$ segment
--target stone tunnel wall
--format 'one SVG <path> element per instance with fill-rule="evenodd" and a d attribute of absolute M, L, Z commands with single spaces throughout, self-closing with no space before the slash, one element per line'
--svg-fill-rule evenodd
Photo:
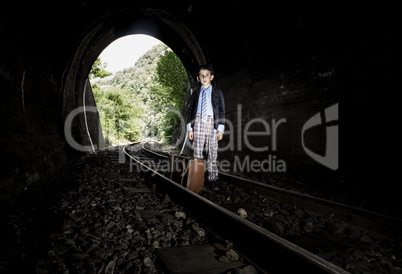
<path fill-rule="evenodd" d="M 2 33 L 0 60 L 0 83 L 2 97 L 0 101 L 1 123 L 0 141 L 1 145 L 1 175 L 2 179 L 1 192 L 10 192 L 23 188 L 48 170 L 56 166 L 65 159 L 65 144 L 63 138 L 63 122 L 60 116 L 59 92 L 58 88 L 59 80 L 54 76 L 53 72 L 38 55 L 33 54 L 28 56 L 29 52 L 22 52 L 25 47 L 20 37 Z"/>
<path fill-rule="evenodd" d="M 331 183 L 335 186 L 350 186 L 369 195 L 376 193 L 377 183 L 366 183 L 376 177 L 388 187 L 393 187 L 390 173 L 394 168 L 388 156 L 396 147 L 393 132 L 395 128 L 395 94 L 400 90 L 398 80 L 401 74 L 401 43 L 398 39 L 399 21 L 390 6 L 312 6 L 289 4 L 250 3 L 235 4 L 213 3 L 212 7 L 196 1 L 174 2 L 163 1 L 132 2 L 116 1 L 105 6 L 91 1 L 60 1 L 47 5 L 28 1 L 20 2 L 0 11 L 0 87 L 2 92 L 1 109 L 1 152 L 3 176 L 21 176 L 25 184 L 34 175 L 60 164 L 73 150 L 66 142 L 64 134 L 65 119 L 71 111 L 82 105 L 82 92 L 90 67 L 102 50 L 115 39 L 128 34 L 139 33 L 152 35 L 170 46 L 183 62 L 195 87 L 194 78 L 191 74 L 196 65 L 204 62 L 211 63 L 216 71 L 215 85 L 224 91 L 228 123 L 225 138 L 221 143 L 220 161 L 227 160 L 232 171 L 260 179 L 284 177 L 290 180 L 308 182 L 319 188 Z M 267 166 L 269 159 L 287 164 L 285 172 L 273 170 L 262 172 L 246 172 L 254 160 L 264 161 Z M 328 135 L 338 148 L 339 155 L 333 156 L 329 165 L 325 160 Z M 74 138 L 82 144 L 87 145 L 81 119 L 73 128 Z M 247 128 L 249 132 L 259 132 L 259 136 L 243 135 Z M 91 123 L 90 130 L 95 132 L 98 125 Z M 240 164 L 235 171 L 233 165 L 237 160 Z M 328 127 L 318 125 L 326 120 Z M 391 192 L 384 190 L 381 194 L 385 196 Z M 255 148 L 268 148 L 258 152 Z"/>
<path fill-rule="evenodd" d="M 209 31 L 200 31 L 196 34 L 202 47 L 206 48 L 206 59 L 214 66 L 216 74 L 214 84 L 223 91 L 225 97 L 227 122 L 225 135 L 220 144 L 219 160 L 222 170 L 267 182 L 286 181 L 286 186 L 307 184 L 318 193 L 329 190 L 338 195 L 343 193 L 360 199 L 394 208 L 392 171 L 396 162 L 389 161 L 388 153 L 394 150 L 395 141 L 389 131 L 392 127 L 391 120 L 395 117 L 394 90 L 398 89 L 401 55 L 398 48 L 401 43 L 395 36 L 399 25 L 390 8 L 364 6 L 343 8 L 333 7 L 310 9 L 302 7 L 298 10 L 291 6 L 279 10 L 269 5 L 265 8 L 258 9 L 252 6 L 226 8 L 225 14 L 240 15 L 244 20 L 232 21 L 223 16 L 220 10 L 208 10 L 207 6 L 202 11 L 217 19 Z"/>
<path fill-rule="evenodd" d="M 96 103 L 94 97 L 89 79 L 86 79 L 83 87 L 77 91 L 77 98 L 82 98 L 77 107 L 68 113 L 64 122 L 64 129 L 65 139 L 67 143 L 74 151 L 91 153 L 105 149 L 105 143 L 102 132 L 102 128 L 100 123 L 100 119 Z"/>

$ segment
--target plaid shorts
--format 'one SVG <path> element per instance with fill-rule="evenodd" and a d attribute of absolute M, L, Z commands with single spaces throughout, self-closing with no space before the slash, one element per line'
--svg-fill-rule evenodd
<path fill-rule="evenodd" d="M 197 114 L 194 127 L 194 144 L 193 142 L 194 150 L 194 158 L 203 159 L 203 155 L 204 147 L 208 157 L 207 163 L 208 177 L 209 180 L 213 180 L 217 179 L 218 175 L 217 162 L 216 164 L 217 156 L 218 144 L 217 135 L 217 131 L 214 127 L 214 121 L 213 116 L 207 116 L 207 121 L 204 125 L 201 121 L 201 115 Z"/>

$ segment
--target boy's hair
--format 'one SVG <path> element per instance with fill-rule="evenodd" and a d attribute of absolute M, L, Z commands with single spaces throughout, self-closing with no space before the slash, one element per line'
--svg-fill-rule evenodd
<path fill-rule="evenodd" d="M 214 75 L 214 71 L 212 66 L 210 65 L 205 64 L 203 65 L 202 65 L 196 68 L 194 72 L 195 76 L 198 77 L 200 70 L 209 70 L 211 73 L 211 75 Z"/>

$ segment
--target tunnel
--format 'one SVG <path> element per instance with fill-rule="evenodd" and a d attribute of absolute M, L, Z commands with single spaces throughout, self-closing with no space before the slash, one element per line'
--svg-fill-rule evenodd
<path fill-rule="evenodd" d="M 133 210 L 139 200 L 121 198 L 133 180 L 146 181 L 140 175 L 131 173 L 132 178 L 127 178 L 127 163 L 117 162 L 103 163 L 100 156 L 104 146 L 99 116 L 88 76 L 94 61 L 109 44 L 125 35 L 146 34 L 159 39 L 175 52 L 186 70 L 189 80 L 181 115 L 186 118 L 190 95 L 199 86 L 193 71 L 201 64 L 211 64 L 216 72 L 213 84 L 223 92 L 226 108 L 225 133 L 219 144 L 218 161 L 222 172 L 289 190 L 306 190 L 305 194 L 341 203 L 345 200 L 383 215 L 401 219 L 398 188 L 399 138 L 398 110 L 401 68 L 400 16 L 396 7 L 383 3 L 318 3 L 255 1 L 242 2 L 158 1 L 112 1 L 105 4 L 91 0 L 42 2 L 16 0 L 0 10 L 0 106 L 1 116 L 0 235 L 1 257 L 0 270 L 26 271 L 34 269 L 39 273 L 46 273 L 47 262 L 38 258 L 57 258 L 56 253 L 64 254 L 73 263 L 93 260 L 87 255 L 96 253 L 97 269 L 111 270 L 118 261 L 110 251 L 114 247 L 121 248 L 115 254 L 127 253 L 131 261 L 139 260 L 141 264 L 151 266 L 150 254 L 155 248 L 152 243 L 146 250 L 131 251 L 129 247 L 103 236 L 92 237 L 97 232 L 117 231 L 118 236 L 143 232 L 143 239 L 147 239 L 146 221 L 156 228 L 152 214 Z M 184 139 L 185 123 L 176 124 L 172 144 L 191 157 L 191 150 Z M 378 244 L 356 230 L 350 229 L 359 245 L 367 244 L 380 253 Z M 127 211 L 140 228 L 126 225 L 119 214 L 123 209 Z M 71 197 L 92 191 L 98 200 L 78 197 L 77 209 Z M 117 171 L 115 185 L 107 184 L 101 177 Z M 345 233 L 344 228 L 332 220 L 327 223 L 331 231 Z M 400 257 L 372 255 L 375 260 L 392 260 L 400 264 Z M 79 174 L 85 170 L 85 183 L 76 188 Z M 109 207 L 97 212 L 88 212 L 103 202 Z M 292 203 L 287 209 L 306 215 Z M 140 188 L 149 198 L 157 192 Z M 90 234 L 91 240 L 82 240 L 82 234 Z M 199 224 L 190 223 L 192 234 Z M 386 242 L 385 249 L 399 248 Z M 58 233 L 56 223 L 66 230 Z M 300 230 L 311 229 L 306 223 Z M 362 262 L 366 255 L 357 254 Z M 70 167 L 68 175 L 62 166 Z M 85 250 L 78 250 L 76 246 L 85 246 Z M 164 196 L 162 200 L 168 205 L 169 200 Z M 103 218 L 114 219 L 116 223 L 107 221 Z M 172 218 L 164 215 L 166 223 Z M 118 205 L 114 199 L 123 201 Z M 122 207 L 124 202 L 130 209 Z"/>
<path fill-rule="evenodd" d="M 44 4 L 20 0 L 1 10 L 0 33 L 0 84 L 2 92 L 1 108 L 2 178 L 0 187 L 2 199 L 24 190 L 33 181 L 58 168 L 73 155 L 102 149 L 102 137 L 99 133 L 99 118 L 87 79 L 92 65 L 103 49 L 116 39 L 131 34 L 146 34 L 161 40 L 177 54 L 187 71 L 192 88 L 198 84 L 192 72 L 199 64 L 210 63 L 216 71 L 214 84 L 224 92 L 226 107 L 226 124 L 225 137 L 220 146 L 219 159 L 230 172 L 264 182 L 277 181 L 290 187 L 294 184 L 306 184 L 318 193 L 330 192 L 337 196 L 350 195 L 358 199 L 365 199 L 367 203 L 387 214 L 398 215 L 396 162 L 398 158 L 396 111 L 396 95 L 400 89 L 401 62 L 400 21 L 391 6 L 333 4 L 329 5 L 279 4 L 260 2 L 232 3 L 188 1 L 165 2 L 151 1 L 113 1 L 104 6 L 94 1 L 61 1 Z M 178 132 L 175 141 L 181 139 Z"/>

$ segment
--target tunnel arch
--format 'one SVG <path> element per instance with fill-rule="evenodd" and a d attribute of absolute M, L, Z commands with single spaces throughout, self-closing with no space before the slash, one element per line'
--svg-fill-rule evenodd
<path fill-rule="evenodd" d="M 67 159 L 69 150 L 64 138 L 63 126 L 67 115 L 81 103 L 85 81 L 92 63 L 103 48 L 116 39 L 125 35 L 142 33 L 156 37 L 175 51 L 188 71 L 198 63 L 213 63 L 220 90 L 225 93 L 226 119 L 233 121 L 233 127 L 221 146 L 230 148 L 228 152 L 219 154 L 222 159 L 233 162 L 236 156 L 244 158 L 251 152 L 244 149 L 244 134 L 242 120 L 260 118 L 270 121 L 286 118 L 288 123 L 280 129 L 277 157 L 288 162 L 288 172 L 282 176 L 286 182 L 295 180 L 324 189 L 329 185 L 338 188 L 342 186 L 345 193 L 352 193 L 350 186 L 359 194 L 378 197 L 378 184 L 368 184 L 375 176 L 378 181 L 389 183 L 381 185 L 384 202 L 391 201 L 387 196 L 394 187 L 390 171 L 394 169 L 393 161 L 386 153 L 395 151 L 391 127 L 386 126 L 395 109 L 390 104 L 392 96 L 399 87 L 401 42 L 397 38 L 399 22 L 394 14 L 377 8 L 362 13 L 361 7 L 311 7 L 307 5 L 230 5 L 216 1 L 212 6 L 198 1 L 112 1 L 104 6 L 97 1 L 53 1 L 51 5 L 28 1 L 3 10 L 0 22 L 1 49 L 0 64 L 0 85 L 3 91 L 1 115 L 3 148 L 1 153 L 7 177 L 13 177 L 4 186 L 16 185 L 14 177 L 22 187 L 28 184 L 25 173 L 46 174 L 48 169 L 55 169 Z M 333 171 L 311 157 L 305 152 L 300 135 L 305 122 L 337 103 L 339 104 L 339 169 Z M 278 174 L 258 173 L 260 179 L 268 182 Z M 316 134 L 310 142 L 326 141 L 324 134 Z M 80 118 L 73 120 L 78 133 L 82 132 Z M 270 142 L 268 134 L 261 143 L 262 148 Z M 265 160 L 267 155 L 250 154 Z M 386 131 L 372 130 L 375 125 Z M 389 210 L 396 208 L 389 202 Z"/>
<path fill-rule="evenodd" d="M 195 67 L 200 64 L 206 63 L 206 57 L 197 40 L 188 28 L 174 16 L 163 10 L 157 9 L 141 9 L 134 11 L 116 11 L 100 18 L 90 25 L 82 36 L 81 42 L 77 47 L 63 75 L 63 80 L 61 93 L 62 111 L 62 117 L 64 121 L 73 110 L 84 105 L 82 99 L 85 98 L 84 91 L 90 88 L 86 80 L 90 70 L 95 60 L 106 47 L 114 41 L 125 36 L 135 34 L 145 34 L 156 38 L 171 48 L 180 59 L 187 72 L 191 85 L 196 82 L 192 72 Z M 79 143 L 83 143 L 83 145 L 92 145 L 91 134 L 87 134 L 86 123 L 84 115 L 79 115 L 72 126 L 72 137 Z M 94 105 L 92 91 L 89 97 L 90 104 Z M 100 118 L 90 120 L 93 124 Z M 92 128 L 98 126 L 92 124 Z M 94 133 L 100 130 L 96 129 Z"/>

